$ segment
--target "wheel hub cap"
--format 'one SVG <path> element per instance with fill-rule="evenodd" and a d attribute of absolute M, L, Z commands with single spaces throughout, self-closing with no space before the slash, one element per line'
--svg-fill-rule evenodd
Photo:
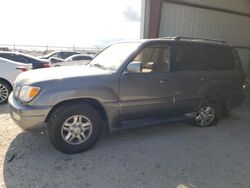
<path fill-rule="evenodd" d="M 67 143 L 75 145 L 80 144 L 81 144 L 87 140 L 90 136 L 92 133 L 92 124 L 90 120 L 86 117 L 81 115 L 74 115 L 70 117 L 63 123 L 63 125 L 61 129 L 61 133 L 62 137 Z"/>

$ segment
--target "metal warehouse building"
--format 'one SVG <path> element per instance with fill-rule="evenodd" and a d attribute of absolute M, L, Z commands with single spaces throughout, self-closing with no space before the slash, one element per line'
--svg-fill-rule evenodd
<path fill-rule="evenodd" d="M 239 53 L 245 70 L 250 79 L 250 0 L 142 0 L 142 12 L 141 35 L 142 38 L 153 38 L 169 36 L 187 36 L 220 39 L 224 40 L 235 46 Z"/>

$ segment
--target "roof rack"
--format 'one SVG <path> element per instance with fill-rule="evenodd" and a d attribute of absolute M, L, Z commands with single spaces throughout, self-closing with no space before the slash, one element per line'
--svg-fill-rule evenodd
<path fill-rule="evenodd" d="M 179 40 L 177 41 L 184 40 L 188 40 L 197 41 L 212 42 L 214 43 L 215 42 L 223 44 L 227 44 L 227 42 L 222 40 L 215 39 L 205 38 L 190 37 L 182 36 L 172 36 L 170 37 L 163 37 L 164 39 Z"/>

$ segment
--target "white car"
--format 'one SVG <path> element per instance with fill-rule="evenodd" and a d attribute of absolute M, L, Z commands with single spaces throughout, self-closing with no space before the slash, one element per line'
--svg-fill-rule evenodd
<path fill-rule="evenodd" d="M 93 58 L 92 56 L 85 54 L 76 54 L 74 55 L 73 55 L 65 59 L 58 58 L 52 57 L 50 58 L 50 62 L 52 66 L 56 67 L 61 66 L 72 66 L 81 65 L 85 65 L 90 62 Z"/>
<path fill-rule="evenodd" d="M 1 104 L 7 101 L 8 97 L 12 90 L 14 81 L 19 74 L 32 68 L 32 64 L 26 64 L 12 61 L 7 59 L 1 58 L 0 59 L 0 104 Z"/>

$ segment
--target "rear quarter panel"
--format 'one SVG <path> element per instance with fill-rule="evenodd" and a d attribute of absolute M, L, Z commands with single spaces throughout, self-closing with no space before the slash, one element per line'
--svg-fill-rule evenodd
<path fill-rule="evenodd" d="M 22 71 L 15 68 L 17 66 L 16 64 L 1 62 L 0 60 L 0 78 L 2 78 L 8 81 L 13 85 L 14 82 L 17 76 L 21 73 L 22 73 Z"/>

